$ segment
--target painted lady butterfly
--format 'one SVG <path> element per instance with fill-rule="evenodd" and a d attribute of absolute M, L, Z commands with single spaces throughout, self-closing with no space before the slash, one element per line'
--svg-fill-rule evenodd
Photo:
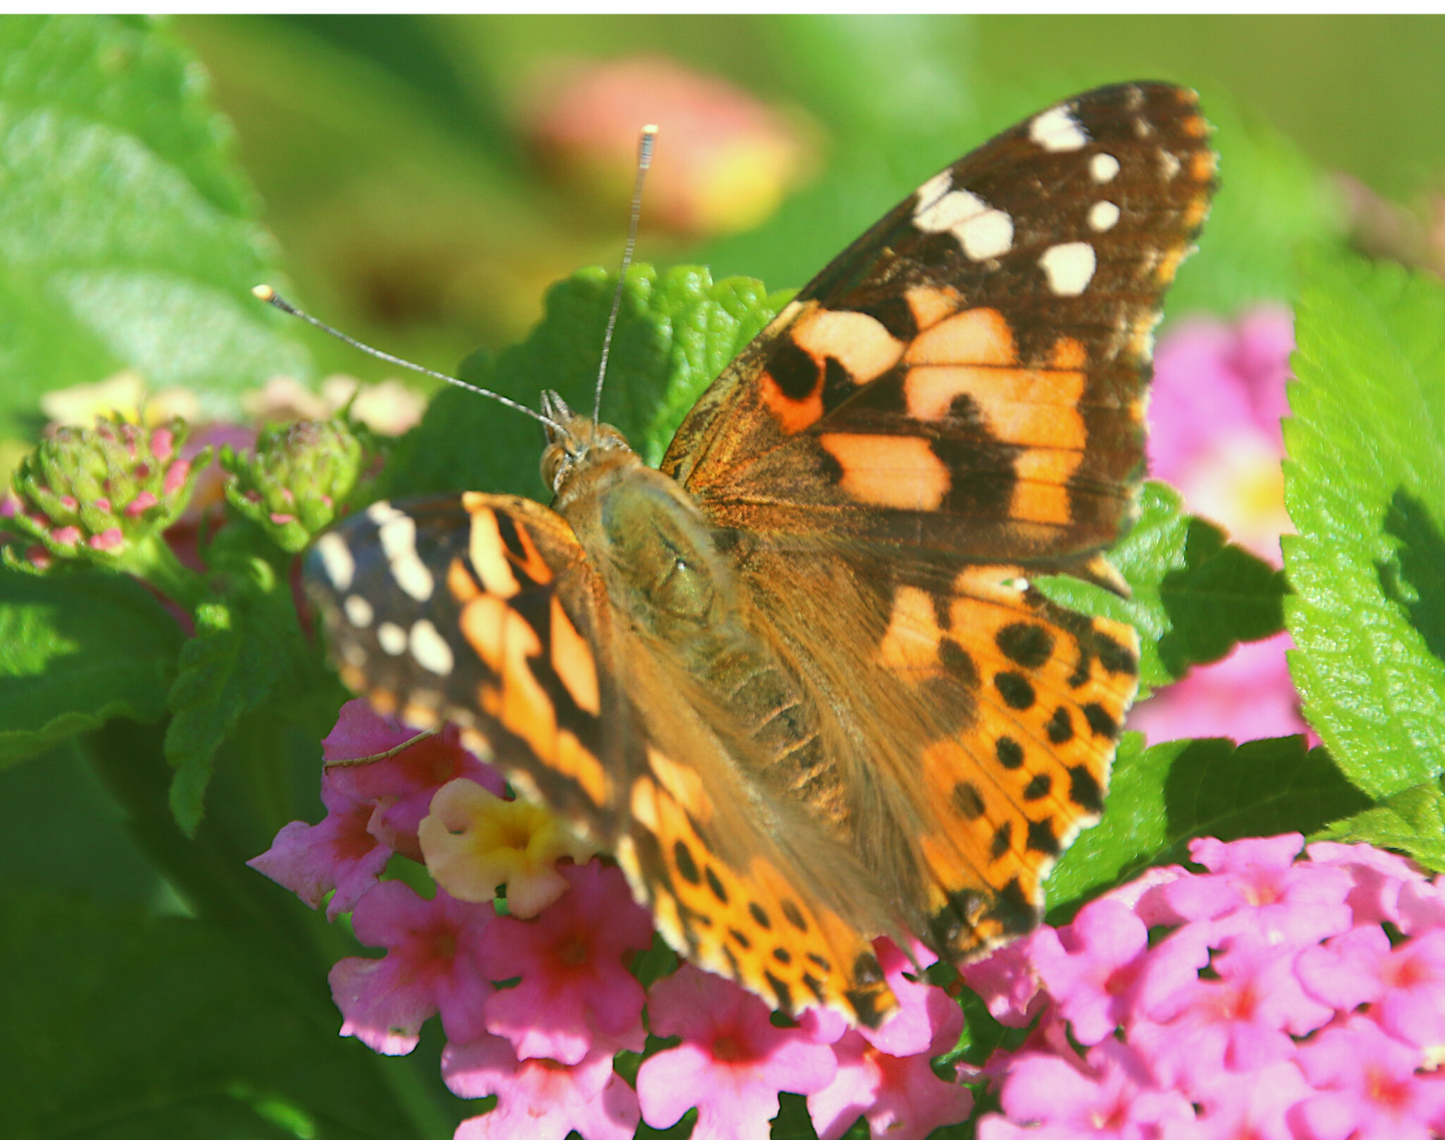
<path fill-rule="evenodd" d="M 927 181 L 810 283 L 712 384 L 684 421 L 657 471 L 643 465 L 618 432 L 543 395 L 549 438 L 542 463 L 553 506 L 490 493 L 373 506 L 319 539 L 306 569 L 347 683 L 416 726 L 455 720 L 474 747 L 615 856 L 670 944 L 698 964 L 733 978 L 787 1013 L 820 1003 L 871 1026 L 894 1004 L 869 942 L 915 935 L 947 959 L 968 958 L 1026 932 L 1040 920 L 1044 876 L 1075 834 L 1099 815 L 1121 722 L 1136 689 L 1138 643 L 1132 627 L 1058 608 L 1028 583 L 1034 575 L 1066 573 L 1124 591 L 1102 553 L 1129 523 L 1143 460 L 1145 391 L 1161 298 L 1207 213 L 1217 165 L 1194 93 L 1159 83 L 1102 87 L 1035 115 Z"/>

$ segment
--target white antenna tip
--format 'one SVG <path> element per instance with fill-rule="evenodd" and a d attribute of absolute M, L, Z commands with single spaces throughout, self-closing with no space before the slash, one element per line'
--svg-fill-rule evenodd
<path fill-rule="evenodd" d="M 642 134 L 647 135 L 654 136 L 659 133 L 659 127 L 655 124 L 647 124 L 642 129 Z"/>
<path fill-rule="evenodd" d="M 252 294 L 258 299 L 264 302 L 271 302 L 276 295 L 275 290 L 270 286 L 266 284 L 258 284 L 251 289 Z"/>

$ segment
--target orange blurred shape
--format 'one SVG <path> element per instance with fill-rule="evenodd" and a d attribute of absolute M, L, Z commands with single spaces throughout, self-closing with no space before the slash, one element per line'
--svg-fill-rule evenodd
<path fill-rule="evenodd" d="M 625 209 L 634 179 L 639 135 L 644 124 L 655 123 L 660 129 L 644 195 L 643 224 L 693 238 L 748 229 L 765 220 L 812 166 L 812 151 L 801 116 L 782 113 L 722 79 L 695 72 L 661 56 L 639 56 L 605 61 L 553 61 L 545 71 L 523 120 L 540 162 L 560 180 L 609 208 Z"/>

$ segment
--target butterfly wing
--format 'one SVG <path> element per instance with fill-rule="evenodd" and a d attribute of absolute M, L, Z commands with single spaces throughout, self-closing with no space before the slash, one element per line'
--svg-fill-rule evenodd
<path fill-rule="evenodd" d="M 685 485 L 735 554 L 741 585 L 812 707 L 827 710 L 830 779 L 842 789 L 850 842 L 868 869 L 851 887 L 873 893 L 941 953 L 968 957 L 1031 928 L 1043 910 L 1042 878 L 1078 829 L 1098 818 L 1119 727 L 1136 690 L 1137 637 L 1130 627 L 1057 608 L 1028 585 L 1028 577 L 1061 570 L 1124 589 L 1100 553 L 1129 522 L 1144 458 L 1144 413 L 1151 347 L 1163 295 L 1207 213 L 1216 162 L 1193 93 L 1158 83 L 1101 88 L 1033 116 L 928 181 L 821 273 L 710 388 L 681 427 L 661 466 Z"/>
<path fill-rule="evenodd" d="M 520 497 L 466 493 L 461 496 L 397 503 L 377 502 L 319 538 L 307 560 L 306 586 L 326 622 L 342 679 L 384 714 L 394 714 L 416 727 L 429 727 L 445 719 L 460 725 L 467 744 L 528 786 L 581 832 L 605 847 L 615 843 L 626 822 L 629 720 L 626 707 L 596 647 L 607 644 L 609 613 L 599 602 L 600 588 L 567 522 L 545 507 Z M 372 599 L 386 599 L 385 613 L 375 608 Z"/>
<path fill-rule="evenodd" d="M 1163 83 L 1103 87 L 1042 113 L 1002 134 L 925 183 L 816 277 L 715 382 L 683 423 L 661 466 L 684 484 L 720 527 L 797 535 L 817 531 L 1047 569 L 1077 568 L 1114 540 L 1128 519 L 1143 459 L 1144 405 L 1153 330 L 1165 291 L 1207 213 L 1216 162 L 1193 93 Z"/>
<path fill-rule="evenodd" d="M 460 724 L 465 740 L 600 845 L 615 851 L 639 899 L 652 906 L 659 929 L 676 949 L 708 968 L 736 979 L 787 1011 L 822 1002 L 846 1010 L 851 1018 L 875 1025 L 895 1002 L 862 929 L 887 920 L 863 911 L 869 904 L 789 876 L 778 869 L 817 862 L 798 850 L 809 842 L 808 825 L 787 804 L 759 802 L 687 696 L 689 679 L 637 639 L 610 603 L 569 524 L 552 511 L 519 497 L 467 493 L 458 498 L 375 504 L 318 540 L 307 565 L 307 587 L 326 621 L 342 678 L 380 710 L 424 728 L 445 719 Z M 384 616 L 367 600 L 387 599 Z"/>

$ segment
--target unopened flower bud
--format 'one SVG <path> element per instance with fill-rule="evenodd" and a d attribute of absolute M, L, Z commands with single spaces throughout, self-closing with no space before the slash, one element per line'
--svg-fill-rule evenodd
<path fill-rule="evenodd" d="M 222 448 L 221 464 L 230 474 L 226 487 L 227 500 L 243 515 L 260 525 L 283 550 L 294 553 L 302 549 L 315 534 L 332 524 L 341 513 L 369 465 L 372 455 L 365 432 L 340 419 L 267 426 L 258 437 L 253 454 L 239 453 L 227 446 Z"/>
<path fill-rule="evenodd" d="M 61 427 L 24 458 L 12 477 L 12 495 L 0 510 L 0 526 L 33 543 L 24 561 L 33 569 L 43 569 L 55 558 L 119 566 L 134 543 L 168 528 L 184 508 L 191 492 L 195 473 L 210 461 L 209 448 L 189 460 L 178 457 L 187 426 L 178 419 L 152 429 L 117 417 L 99 417 L 94 428 Z M 7 562 L 20 561 L 7 549 Z"/>

